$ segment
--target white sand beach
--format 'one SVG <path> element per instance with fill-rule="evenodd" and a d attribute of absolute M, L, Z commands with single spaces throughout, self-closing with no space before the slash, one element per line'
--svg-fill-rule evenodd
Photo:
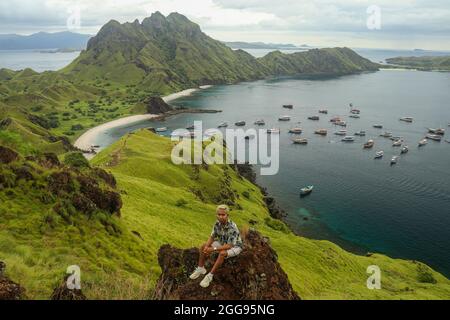
<path fill-rule="evenodd" d="M 137 115 L 129 116 L 108 122 L 92 128 L 84 133 L 74 142 L 74 146 L 82 150 L 90 150 L 91 146 L 95 145 L 96 137 L 102 134 L 106 131 L 110 129 L 131 124 L 145 120 L 150 120 L 158 115 L 152 114 L 144 114 L 142 115 Z M 194 88 L 188 89 L 165 96 L 163 99 L 166 103 L 182 97 L 191 95 L 194 92 L 211 87 L 211 85 L 206 85 L 198 88 Z M 92 158 L 94 154 L 84 154 L 88 158 Z M 103 149 L 106 146 L 100 146 L 99 150 Z"/>

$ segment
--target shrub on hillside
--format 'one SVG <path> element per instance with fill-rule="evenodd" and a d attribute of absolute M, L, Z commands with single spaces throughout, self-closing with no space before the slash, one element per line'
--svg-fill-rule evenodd
<path fill-rule="evenodd" d="M 70 152 L 65 155 L 64 160 L 64 164 L 72 167 L 79 168 L 89 168 L 90 166 L 88 160 L 84 157 L 82 153 L 78 152 Z"/>

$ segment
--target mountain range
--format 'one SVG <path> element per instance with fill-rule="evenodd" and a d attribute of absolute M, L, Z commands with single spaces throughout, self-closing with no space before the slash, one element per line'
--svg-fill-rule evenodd
<path fill-rule="evenodd" d="M 0 34 L 0 50 L 14 50 L 37 49 L 85 49 L 87 42 L 91 35 L 82 34 L 65 31 L 66 32 L 59 32 L 53 33 L 41 32 L 29 35 L 5 34 Z"/>

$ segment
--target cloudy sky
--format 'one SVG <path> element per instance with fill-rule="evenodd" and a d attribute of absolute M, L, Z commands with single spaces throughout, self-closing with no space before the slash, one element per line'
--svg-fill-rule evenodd
<path fill-rule="evenodd" d="M 175 11 L 183 14 L 200 25 L 206 33 L 217 39 L 227 41 L 257 41 L 281 43 L 307 44 L 321 46 L 342 46 L 411 49 L 418 48 L 441 50 L 450 50 L 450 0 L 314 0 L 286 0 L 282 1 L 264 0 L 106 0 L 99 2 L 88 0 L 0 0 L 0 33 L 13 33 L 28 34 L 40 31 L 61 31 L 70 29 L 75 32 L 95 34 L 102 25 L 113 18 L 121 22 L 142 19 L 157 10 L 165 14 Z M 78 11 L 80 24 L 77 23 Z"/>

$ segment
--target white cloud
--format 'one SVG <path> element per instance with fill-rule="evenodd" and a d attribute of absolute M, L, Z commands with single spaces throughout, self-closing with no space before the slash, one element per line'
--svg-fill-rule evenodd
<path fill-rule="evenodd" d="M 431 39 L 436 39 L 435 47 L 450 46 L 450 2 L 446 0 L 346 0 L 335 1 L 327 0 L 285 0 L 281 2 L 270 0 L 132 0 L 125 1 L 115 0 L 106 0 L 99 2 L 88 0 L 1 0 L 0 5 L 0 33 L 25 32 L 34 32 L 44 30 L 60 31 L 66 29 L 66 21 L 69 15 L 68 9 L 78 4 L 81 10 L 81 32 L 94 33 L 105 23 L 111 19 L 115 19 L 121 22 L 132 21 L 137 18 L 141 20 L 157 10 L 165 14 L 175 11 L 183 14 L 200 25 L 205 32 L 225 38 L 236 37 L 232 40 L 246 40 L 252 35 L 266 35 L 266 39 L 257 39 L 269 42 L 277 42 L 278 37 L 296 39 L 296 43 L 308 42 L 320 45 L 327 39 L 343 38 L 352 42 L 352 34 L 355 41 L 363 38 L 367 41 L 379 42 L 381 47 L 383 39 L 392 43 L 392 39 L 398 39 L 400 43 L 407 43 L 410 38 L 416 42 L 422 40 L 428 44 Z M 375 4 L 381 8 L 381 30 L 369 31 L 366 26 L 367 7 Z"/>

